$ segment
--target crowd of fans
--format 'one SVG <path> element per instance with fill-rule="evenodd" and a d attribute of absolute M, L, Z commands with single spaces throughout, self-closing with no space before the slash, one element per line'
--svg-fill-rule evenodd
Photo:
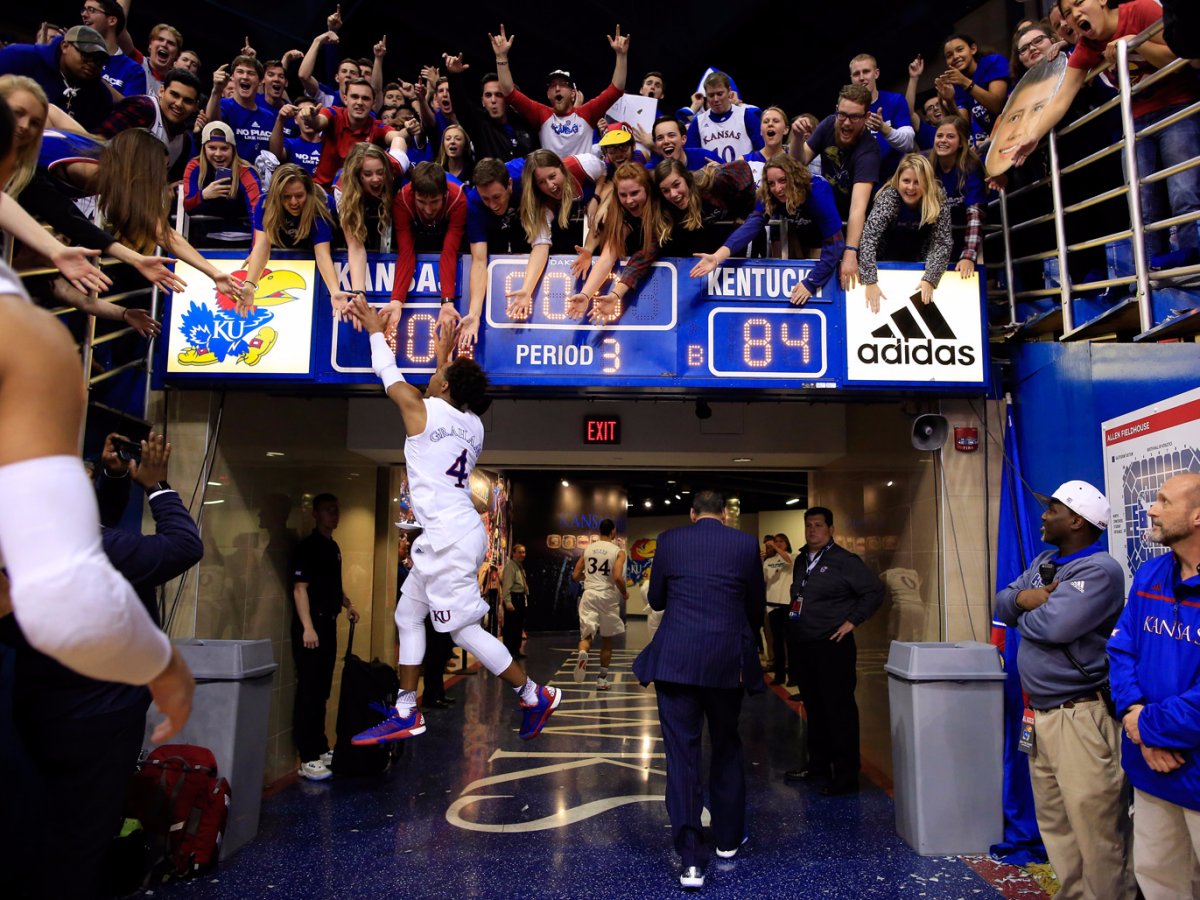
<path fill-rule="evenodd" d="M 1063 117 L 1089 67 L 1112 56 L 1111 40 L 1135 34 L 1162 12 L 1156 0 L 1131 0 L 1112 10 L 1100 0 L 1060 0 L 1044 22 L 1023 21 L 1012 38 L 1011 57 L 984 51 L 971 35 L 954 33 L 943 41 L 944 66 L 928 96 L 917 91 L 928 64 L 918 55 L 909 66 L 905 94 L 879 89 L 880 69 L 869 52 L 853 55 L 833 115 L 790 115 L 778 106 L 759 108 L 741 97 L 730 74 L 709 69 L 686 107 L 667 107 L 663 74 L 648 71 L 635 89 L 659 103 L 650 131 L 611 112 L 628 85 L 629 38 L 617 26 L 607 40 L 615 58 L 611 84 L 587 100 L 566 68 L 547 72 L 543 103 L 538 81 L 518 88 L 509 61 L 517 38 L 502 27 L 490 37 L 494 60 L 474 60 L 445 53 L 410 81 L 386 76 L 387 36 L 359 58 L 342 44 L 340 6 L 308 48 L 261 60 L 247 38 L 237 55 L 201 80 L 202 64 L 177 28 L 164 22 L 152 28 L 142 53 L 125 27 L 130 0 L 85 0 L 81 24 L 64 30 L 45 25 L 33 43 L 0 49 L 0 90 L 19 119 L 20 166 L 7 192 L 17 197 L 30 182 L 72 200 L 98 195 L 106 224 L 122 243 L 143 254 L 158 240 L 176 253 L 183 239 L 165 235 L 158 188 L 181 180 L 194 244 L 250 248 L 253 271 L 272 247 L 311 249 L 339 313 L 365 286 L 366 252 L 396 253 L 397 278 L 385 320 L 397 322 L 416 253 L 469 254 L 479 276 L 489 253 L 529 254 L 524 281 L 508 298 L 508 316 L 526 319 L 549 253 L 571 254 L 581 287 L 566 303 L 569 317 L 613 322 L 657 256 L 697 257 L 693 278 L 752 246 L 818 261 L 790 299 L 802 305 L 836 274 L 843 289 L 866 284 L 868 306 L 877 311 L 876 259 L 924 262 L 919 298 L 928 303 L 948 266 L 969 278 L 980 259 L 986 201 L 1005 178 L 987 179 L 981 160 L 993 135 L 1004 132 L 1016 163 L 1033 154 L 1037 142 L 1017 123 L 997 123 L 1018 78 L 1042 60 L 1071 55 L 1065 87 L 1046 106 L 1044 118 Z M 140 173 L 133 203 L 105 195 L 97 174 L 112 165 L 114 139 L 138 128 L 166 147 L 167 174 Z M 1138 145 L 1142 175 L 1200 153 L 1200 122 L 1185 117 Z M 1200 170 L 1192 167 L 1141 189 L 1148 221 L 1200 209 Z M 1195 69 L 1188 67 L 1140 94 L 1133 106 L 1139 125 L 1159 121 L 1200 97 Z M 1155 267 L 1200 262 L 1195 222 L 1147 236 Z M 483 279 L 473 277 L 466 316 L 446 302 L 438 323 L 458 326 L 464 347 L 476 340 L 484 297 Z M 1136 78 L 1164 65 L 1175 55 L 1160 35 L 1138 49 Z M 351 292 L 339 291 L 328 251 L 344 245 L 351 259 Z M 40 200 L 38 213 L 66 235 L 72 204 Z M 442 267 L 442 299 L 455 297 L 453 266 Z M 247 307 L 257 288 L 252 277 L 241 286 Z M 768 221 L 784 223 L 780 233 L 763 238 Z"/>

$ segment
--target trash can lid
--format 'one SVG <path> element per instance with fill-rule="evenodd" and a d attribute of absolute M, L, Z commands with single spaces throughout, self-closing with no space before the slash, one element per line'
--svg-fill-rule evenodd
<path fill-rule="evenodd" d="M 270 674 L 278 667 L 273 658 L 272 642 L 268 639 L 240 640 L 185 639 L 174 642 L 196 679 L 217 680 L 242 680 Z"/>
<path fill-rule="evenodd" d="M 888 661 L 884 668 L 891 676 L 910 681 L 1001 681 L 1006 678 L 997 647 L 990 644 L 973 641 L 951 642 L 908 642 L 892 641 Z"/>

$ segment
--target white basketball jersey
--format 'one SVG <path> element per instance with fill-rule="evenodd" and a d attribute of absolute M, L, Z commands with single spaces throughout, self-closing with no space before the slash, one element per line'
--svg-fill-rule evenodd
<path fill-rule="evenodd" d="M 424 402 L 427 416 L 426 428 L 420 435 L 408 436 L 405 443 L 405 458 L 412 503 L 416 520 L 424 529 L 434 549 L 440 550 L 454 543 L 473 529 L 481 527 L 481 519 L 471 500 L 470 475 L 482 450 L 484 429 L 479 417 L 471 412 L 458 410 L 440 398 L 425 398 Z"/>
<path fill-rule="evenodd" d="M 755 149 L 746 127 L 745 116 L 746 107 L 734 105 L 726 121 L 713 122 L 710 113 L 706 110 L 697 115 L 696 120 L 702 148 L 716 153 L 724 164 L 741 158 Z"/>
<path fill-rule="evenodd" d="M 603 539 L 589 544 L 583 555 L 584 561 L 584 593 L 601 598 L 614 599 L 619 598 L 619 593 L 612 579 L 620 549 L 615 543 Z M 623 573 L 617 573 L 619 577 L 623 577 Z"/>

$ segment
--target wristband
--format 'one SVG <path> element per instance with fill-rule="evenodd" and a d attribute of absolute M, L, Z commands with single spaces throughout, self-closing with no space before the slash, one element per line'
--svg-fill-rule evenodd
<path fill-rule="evenodd" d="M 850 245 L 846 244 L 843 251 L 852 251 L 857 254 L 859 252 L 859 248 L 855 246 Z"/>
<path fill-rule="evenodd" d="M 443 298 L 439 301 L 441 305 L 452 304 L 456 303 L 454 298 Z"/>
<path fill-rule="evenodd" d="M 386 391 L 394 384 L 398 382 L 405 382 L 404 377 L 397 367 L 395 354 L 388 346 L 382 332 L 376 332 L 370 335 L 371 358 L 372 366 L 375 373 L 381 380 Z"/>

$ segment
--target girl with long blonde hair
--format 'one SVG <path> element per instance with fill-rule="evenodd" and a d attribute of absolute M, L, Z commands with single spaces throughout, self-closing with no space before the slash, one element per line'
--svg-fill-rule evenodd
<path fill-rule="evenodd" d="M 890 261 L 925 261 L 925 272 L 917 288 L 922 303 L 931 303 L 932 295 L 947 267 L 952 247 L 949 205 L 929 160 L 916 152 L 903 157 L 891 179 L 877 194 L 865 225 L 859 248 L 859 276 L 866 289 L 866 303 L 873 313 L 879 312 L 881 299 L 886 299 L 878 285 L 877 259 L 884 258 Z"/>
<path fill-rule="evenodd" d="M 452 176 L 465 186 L 469 186 L 472 179 L 475 162 L 473 147 L 465 129 L 457 124 L 450 124 L 443 131 L 439 149 L 434 161 L 444 169 L 448 175 Z"/>
<path fill-rule="evenodd" d="M 733 230 L 731 225 L 721 223 L 744 219 L 752 213 L 755 205 L 755 183 L 752 169 L 744 159 L 716 166 L 710 166 L 693 173 L 680 161 L 672 158 L 664 160 L 655 167 L 654 180 L 666 201 L 664 207 L 671 215 L 674 225 L 670 255 L 684 256 L 715 251 Z"/>
<path fill-rule="evenodd" d="M 330 250 L 333 219 L 326 194 L 306 170 L 295 164 L 284 164 L 276 169 L 267 192 L 260 200 L 254 211 L 254 240 L 237 306 L 238 313 L 244 316 L 253 307 L 259 279 L 266 266 L 272 249 L 304 250 L 312 252 L 318 269 L 329 292 L 334 310 L 344 321 L 348 321 L 347 307 L 350 294 L 340 290 Z"/>

